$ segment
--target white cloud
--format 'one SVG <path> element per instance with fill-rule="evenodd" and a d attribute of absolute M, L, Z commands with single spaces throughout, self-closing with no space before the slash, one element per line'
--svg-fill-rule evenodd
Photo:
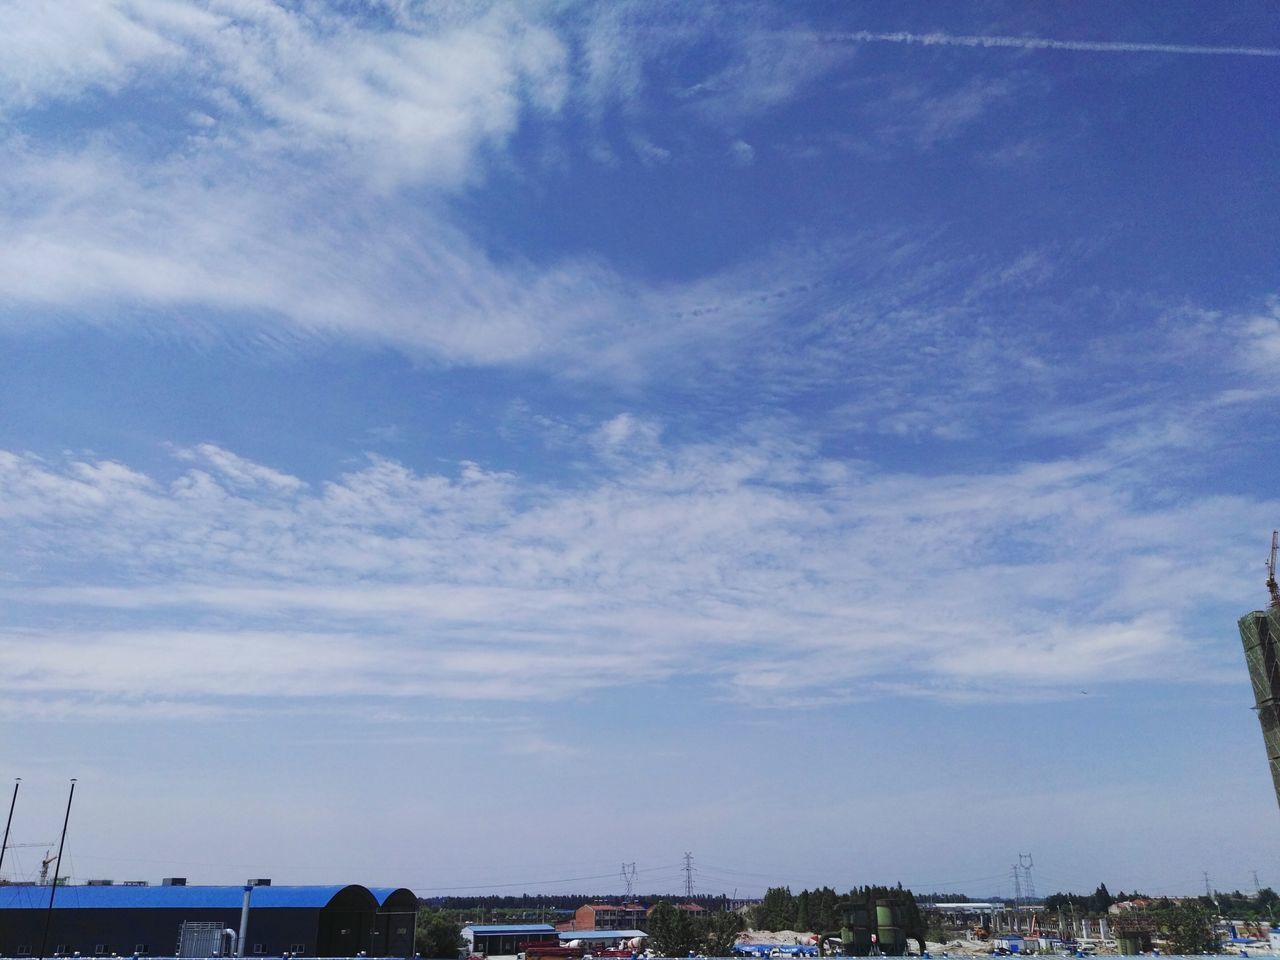
<path fill-rule="evenodd" d="M 594 445 L 603 456 L 647 457 L 658 451 L 658 443 L 661 433 L 661 424 L 638 417 L 630 413 L 622 413 L 602 423 L 596 432 Z"/>
<path fill-rule="evenodd" d="M 744 4 L 727 7 L 647 0 L 622 1 L 578 7 L 566 27 L 579 54 L 577 68 L 581 75 L 577 97 L 598 124 L 615 108 L 630 118 L 641 112 L 642 104 L 661 101 L 669 109 L 671 96 L 686 110 L 717 126 L 731 126 L 784 104 L 805 93 L 818 79 L 852 57 L 850 45 L 815 43 L 812 35 L 801 30 L 777 28 L 777 17 L 766 5 Z M 655 64 L 668 65 L 704 43 L 712 36 L 719 48 L 715 69 L 684 78 L 684 82 L 656 78 Z"/>
<path fill-rule="evenodd" d="M 69 309 L 93 324 L 154 324 L 198 338 L 213 332 L 294 336 L 339 336 L 383 343 L 448 361 L 508 362 L 539 356 L 562 337 L 580 337 L 600 311 L 620 323 L 645 311 L 646 295 L 626 296 L 627 284 L 608 270 L 588 262 L 568 262 L 543 271 L 519 262 L 498 266 L 455 228 L 427 211 L 410 214 L 396 203 L 367 196 L 354 204 L 331 204 L 329 194 L 352 186 L 341 178 L 289 184 L 286 168 L 237 173 L 232 155 L 166 164 L 143 175 L 96 147 L 68 155 L 11 143 L 2 153 L 10 184 L 23 193 L 24 204 L 0 212 L 0 222 L 9 240 L 0 256 L 0 304 L 9 305 L 9 324 L 30 325 L 50 316 L 65 318 Z"/>
<path fill-rule="evenodd" d="M 0 114 L 41 105 L 51 99 L 74 99 L 93 89 L 115 92 L 134 79 L 143 65 L 162 64 L 171 70 L 180 66 L 186 53 L 184 42 L 189 35 L 210 33 L 222 27 L 222 19 L 190 4 L 165 0 L 116 0 L 46 4 L 32 4 L 11 0 L 0 5 Z"/>
<path fill-rule="evenodd" d="M 0 166 L 11 201 L 0 207 L 0 323 L 10 329 L 79 322 L 131 330 L 150 327 L 202 341 L 228 336 L 270 351 L 311 336 L 390 345 L 433 362 L 541 365 L 565 376 L 636 382 L 655 368 L 696 381 L 732 375 L 737 367 L 772 363 L 771 391 L 809 382 L 848 362 L 850 327 L 832 281 L 851 266 L 829 250 L 778 250 L 680 285 L 636 281 L 590 256 L 534 264 L 514 254 L 495 256 L 441 200 L 484 175 L 488 156 L 502 150 L 527 114 L 550 115 L 582 99 L 618 104 L 649 90 L 645 63 L 706 36 L 711 13 L 682 13 L 662 30 L 641 29 L 650 16 L 643 5 L 602 9 L 578 18 L 539 7 L 464 6 L 436 14 L 397 4 L 363 18 L 342 15 L 321 4 L 290 8 L 256 0 L 214 0 L 196 5 L 159 0 L 118 0 L 93 7 L 94 31 L 61 33 L 60 14 L 29 7 L 17 13 L 34 53 L 9 65 L 32 105 L 160 81 L 181 105 L 186 124 L 151 139 L 108 125 L 69 137 L 15 136 L 0 142 Z M 757 15 L 724 19 L 725 73 L 691 99 L 723 120 L 783 102 L 832 63 L 812 55 L 810 40 L 775 36 Z M 802 346 L 776 357 L 752 340 L 794 325 L 792 315 L 803 302 L 817 307 Z M 862 310 L 853 325 L 869 356 L 877 340 L 913 325 L 901 312 L 869 324 Z M 670 156 L 628 120 L 625 135 L 653 163 Z M 868 259 L 898 257 L 892 239 Z M 743 162 L 753 148 L 737 139 L 731 153 Z M 850 56 L 849 47 L 826 45 L 832 57 Z M 134 38 L 94 49 L 116 34 Z M 895 280 L 894 301 L 908 292 Z"/>
<path fill-rule="evenodd" d="M 1255 564 L 1249 538 L 1278 506 L 1222 497 L 1140 507 L 1144 481 L 1106 457 L 1026 464 L 976 475 L 863 474 L 824 461 L 803 445 L 765 436 L 746 446 L 660 446 L 651 433 L 646 457 L 619 461 L 586 487 L 559 488 L 464 464 L 453 476 L 422 475 L 384 458 L 314 489 L 214 446 L 178 451 L 179 459 L 232 465 L 212 473 L 192 468 L 167 484 L 109 462 L 0 457 L 0 522 L 8 544 L 3 592 L 25 626 L 0 636 L 4 697 L 86 698 L 96 705 L 187 697 L 203 709 L 273 697 L 519 699 L 573 696 L 585 690 L 700 677 L 725 694 L 765 703 L 811 690 L 819 676 L 825 698 L 895 694 L 974 698 L 1009 683 L 1034 696 L 1130 679 L 1209 679 L 1220 655 L 1202 648 L 1197 619 L 1245 580 Z M 621 416 L 601 426 L 598 437 L 628 443 L 637 422 Z M 95 610 L 99 629 L 72 628 Z"/>
<path fill-rule="evenodd" d="M 557 111 L 567 92 L 566 49 L 550 29 L 508 8 L 494 8 L 447 21 L 404 22 L 390 28 L 366 24 L 315 4 L 295 9 L 261 0 L 212 0 L 197 4 L 157 0 L 113 0 L 106 2 L 0 7 L 0 80 L 6 80 L 0 106 L 12 111 L 100 91 L 113 95 L 133 81 L 164 76 L 175 94 L 189 97 L 200 126 L 210 127 L 223 115 L 231 122 L 239 154 L 315 152 L 385 188 L 407 179 L 456 184 L 474 175 L 473 158 L 485 145 L 501 145 L 515 131 L 525 110 Z"/>
<path fill-rule="evenodd" d="M 737 166 L 749 166 L 753 164 L 755 159 L 755 150 L 750 144 L 743 140 L 738 139 L 731 144 L 728 151 L 731 159 Z"/>
<path fill-rule="evenodd" d="M 1069 40 L 1028 36 L 958 35 L 936 32 L 927 33 L 855 31 L 825 34 L 818 38 L 826 42 L 863 43 L 885 43 L 976 48 L 999 48 L 1034 51 L 1049 50 L 1100 53 L 1145 54 L 1151 53 L 1200 56 L 1247 56 L 1280 57 L 1280 48 L 1239 46 L 1222 46 L 1105 40 Z"/>
<path fill-rule="evenodd" d="M 1267 310 L 1241 320 L 1241 339 L 1242 365 L 1247 370 L 1271 374 L 1280 364 L 1280 300 L 1273 300 Z M 1269 376 L 1268 380 L 1275 379 Z"/>
<path fill-rule="evenodd" d="M 776 30 L 760 9 L 744 12 L 733 8 L 726 17 L 705 26 L 723 35 L 734 45 L 734 55 L 724 67 L 680 91 L 680 96 L 708 117 L 721 122 L 737 120 L 765 112 L 800 95 L 821 77 L 850 58 L 851 47 L 843 45 L 814 43 L 811 35 L 795 28 Z"/>
<path fill-rule="evenodd" d="M 180 460 L 205 462 L 236 486 L 260 487 L 286 493 L 295 492 L 307 485 L 297 478 L 242 458 L 213 444 L 204 443 L 189 449 L 180 449 L 175 452 Z"/>

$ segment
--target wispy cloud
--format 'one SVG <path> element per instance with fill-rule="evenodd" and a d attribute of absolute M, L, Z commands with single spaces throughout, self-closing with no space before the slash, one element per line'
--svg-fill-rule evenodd
<path fill-rule="evenodd" d="M 384 25 L 362 21 L 316 4 L 304 10 L 271 4 L 247 4 L 213 0 L 201 5 L 161 0 L 114 0 L 81 12 L 78 7 L 6 7 L 7 30 L 0 30 L 0 69 L 10 111 L 98 94 L 113 95 L 132 83 L 164 77 L 171 86 L 170 97 L 186 98 L 203 128 L 194 138 L 233 143 L 242 156 L 318 154 L 384 188 L 406 179 L 455 184 L 473 174 L 473 155 L 486 144 L 501 144 L 515 131 L 524 110 L 556 110 L 566 94 L 565 48 L 549 28 L 512 10 L 477 10 L 465 18 Z"/>
<path fill-rule="evenodd" d="M 824 33 L 817 36 L 823 41 L 850 43 L 889 43 L 928 46 L 947 46 L 977 48 L 1000 48 L 1107 53 L 1147 53 L 1204 56 L 1241 56 L 1280 57 L 1280 48 L 1245 46 L 1226 46 L 1097 40 L 1068 40 L 1037 37 L 979 35 L 959 35 L 936 32 L 927 33 L 853 31 Z"/>
<path fill-rule="evenodd" d="M 453 475 L 422 475 L 383 459 L 320 486 L 244 480 L 284 475 L 212 446 L 177 451 L 180 460 L 211 465 L 162 482 L 110 462 L 0 456 L 0 522 L 9 545 L 2 589 L 21 628 L 0 636 L 4 697 L 88 698 L 93 707 L 140 700 L 161 711 L 176 693 L 202 710 L 327 697 L 358 703 L 368 697 L 515 700 L 574 696 L 590 690 L 700 675 L 730 696 L 766 701 L 810 688 L 818 676 L 829 695 L 983 696 L 992 676 L 1047 695 L 1081 682 L 1204 678 L 1218 657 L 1201 650 L 1196 618 L 1256 559 L 1241 547 L 1277 505 L 1221 496 L 1162 506 L 1146 502 L 1144 477 L 1108 456 L 1023 464 L 973 475 L 862 474 L 817 456 L 806 444 L 764 435 L 748 445 L 661 445 L 650 430 L 643 451 L 619 455 L 643 429 L 620 417 L 581 437 L 583 455 L 600 442 L 604 475 L 586 488 L 539 484 L 465 465 Z M 94 617 L 97 628 L 70 627 Z"/>

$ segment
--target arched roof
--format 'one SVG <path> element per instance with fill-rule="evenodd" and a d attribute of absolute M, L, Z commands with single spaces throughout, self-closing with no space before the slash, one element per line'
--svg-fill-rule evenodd
<path fill-rule="evenodd" d="M 380 910 L 385 912 L 414 911 L 418 906 L 418 898 L 412 891 L 406 888 L 375 887 L 369 889 L 378 902 Z"/>

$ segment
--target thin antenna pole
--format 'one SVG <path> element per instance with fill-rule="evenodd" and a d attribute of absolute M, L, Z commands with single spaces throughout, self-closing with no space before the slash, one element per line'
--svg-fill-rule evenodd
<path fill-rule="evenodd" d="M 73 797 L 76 783 L 76 779 L 72 778 L 67 804 L 52 885 L 50 889 L 49 901 L 46 913 L 46 918 L 38 960 L 44 960 L 51 921 L 55 895 L 60 875 L 60 867 Z"/>
<path fill-rule="evenodd" d="M 15 779 L 14 789 L 5 829 L 3 840 L 0 844 L 0 869 L 3 866 L 4 856 L 10 832 L 10 828 L 21 778 L 20 777 Z"/>
<path fill-rule="evenodd" d="M 1280 586 L 1277 582 L 1276 575 L 1277 550 L 1280 545 L 1280 531 L 1273 530 L 1269 559 L 1267 564 L 1268 576 L 1266 583 L 1270 597 L 1270 604 L 1272 608 L 1280 609 Z"/>

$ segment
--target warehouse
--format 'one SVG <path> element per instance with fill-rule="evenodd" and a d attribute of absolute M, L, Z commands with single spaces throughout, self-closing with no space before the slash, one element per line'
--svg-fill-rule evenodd
<path fill-rule="evenodd" d="M 471 953 L 492 956 L 513 956 L 522 951 L 525 945 L 535 943 L 558 944 L 555 928 L 549 924 L 516 924 L 512 925 L 469 925 L 462 928 L 461 935 Z"/>
<path fill-rule="evenodd" d="M 169 884 L 162 886 L 57 886 L 44 955 L 109 956 L 113 954 L 205 957 L 233 953 L 246 889 L 242 886 L 192 886 Z M 322 957 L 353 956 L 360 952 L 377 957 L 412 957 L 417 897 L 404 888 L 368 888 L 358 885 L 334 886 L 274 886 L 260 880 L 250 888 L 250 908 L 244 946 L 245 956 L 280 956 L 285 953 Z M 0 886 L 0 956 L 21 957 L 39 955 L 51 887 L 34 885 Z"/>

